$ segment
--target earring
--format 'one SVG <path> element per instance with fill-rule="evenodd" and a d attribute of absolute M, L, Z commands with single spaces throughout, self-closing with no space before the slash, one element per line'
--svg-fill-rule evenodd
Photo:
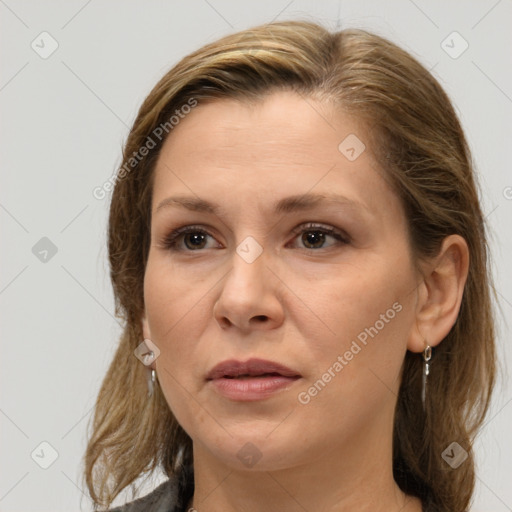
<path fill-rule="evenodd" d="M 424 411 L 425 409 L 425 403 L 427 383 L 427 377 L 430 371 L 430 366 L 429 362 L 431 358 L 432 353 L 432 349 L 428 344 L 423 352 L 423 364 L 422 387 L 422 401 Z"/>
<path fill-rule="evenodd" d="M 148 367 L 147 376 L 148 396 L 151 397 L 154 391 L 154 385 L 156 381 L 156 372 L 154 369 L 150 369 L 150 366 L 160 354 L 160 350 L 158 348 L 151 340 L 146 338 L 141 342 L 135 350 L 135 354 L 138 359 L 147 367 Z"/>
<path fill-rule="evenodd" d="M 150 370 L 150 372 L 148 368 L 147 378 L 148 390 L 148 397 L 152 396 L 154 392 L 154 387 L 156 380 L 156 371 L 153 369 Z"/>

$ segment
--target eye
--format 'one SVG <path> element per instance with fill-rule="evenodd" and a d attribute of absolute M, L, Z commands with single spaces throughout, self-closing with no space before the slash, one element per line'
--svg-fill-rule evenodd
<path fill-rule="evenodd" d="M 299 239 L 305 246 L 305 250 L 325 249 L 324 245 L 327 238 L 332 238 L 336 240 L 335 245 L 348 244 L 350 240 L 348 236 L 342 232 L 328 226 L 324 226 L 312 223 L 308 223 L 308 224 L 300 226 L 294 230 L 294 234 L 298 235 L 302 235 Z"/>
<path fill-rule="evenodd" d="M 177 252 L 181 251 L 188 252 L 211 248 L 218 248 L 218 246 L 212 246 L 208 247 L 208 237 L 214 239 L 207 231 L 198 226 L 186 226 L 173 231 L 163 238 L 161 244 L 163 248 L 172 251 Z M 306 246 L 301 249 L 309 250 L 326 249 L 324 246 L 327 238 L 333 238 L 337 243 L 331 245 L 349 244 L 350 240 L 348 236 L 342 232 L 328 226 L 324 226 L 312 223 L 306 225 L 302 225 L 294 229 L 293 232 L 297 237 L 302 234 L 300 241 Z"/>
<path fill-rule="evenodd" d="M 202 228 L 194 226 L 186 226 L 181 228 L 180 228 L 173 231 L 162 240 L 162 246 L 166 249 L 173 251 L 194 251 L 208 248 L 206 242 L 208 237 L 214 238 Z M 184 249 L 182 242 L 186 245 Z"/>

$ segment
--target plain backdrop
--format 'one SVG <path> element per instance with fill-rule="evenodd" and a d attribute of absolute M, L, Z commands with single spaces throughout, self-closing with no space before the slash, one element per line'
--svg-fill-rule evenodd
<path fill-rule="evenodd" d="M 0 391 L 0 512 L 63 512 L 92 510 L 81 476 L 86 427 L 103 376 L 115 350 L 120 328 L 114 316 L 106 256 L 106 222 L 110 195 L 99 201 L 91 192 L 109 178 L 121 161 L 121 148 L 141 102 L 159 78 L 183 56 L 222 35 L 274 20 L 313 19 L 330 28 L 363 27 L 393 40 L 417 57 L 439 80 L 452 99 L 464 125 L 476 163 L 485 214 L 490 223 L 493 272 L 499 292 L 498 331 L 499 358 L 503 368 L 490 415 L 475 444 L 478 461 L 477 486 L 472 511 L 512 511 L 512 391 L 506 363 L 512 361 L 509 320 L 512 312 L 511 230 L 512 208 L 512 178 L 509 161 L 512 103 L 512 68 L 510 63 L 512 4 L 510 0 L 453 1 L 399 0 L 385 2 L 365 0 L 274 0 L 239 2 L 232 0 L 149 1 L 119 0 L 42 1 L 0 0 L 2 58 L 0 84 L 1 166 L 0 215 L 2 242 L 0 285 L 1 328 Z M 145 484 L 146 493 L 163 478 L 157 475 Z M 123 503 L 128 493 L 115 502 Z"/>

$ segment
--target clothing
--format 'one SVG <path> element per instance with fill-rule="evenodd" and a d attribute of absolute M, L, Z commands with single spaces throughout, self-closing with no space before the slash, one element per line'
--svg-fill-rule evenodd
<path fill-rule="evenodd" d="M 110 512 L 188 512 L 187 505 L 189 499 L 184 499 L 184 492 L 182 488 L 175 477 L 164 482 L 147 495 L 121 506 L 107 510 Z M 430 512 L 433 508 L 424 504 L 422 507 L 423 512 Z M 188 482 L 188 490 L 190 493 L 190 482 Z"/>
<path fill-rule="evenodd" d="M 177 507 L 178 497 L 178 486 L 175 478 L 164 482 L 147 495 L 125 504 L 121 506 L 109 509 L 109 512 L 182 512 L 183 507 Z"/>

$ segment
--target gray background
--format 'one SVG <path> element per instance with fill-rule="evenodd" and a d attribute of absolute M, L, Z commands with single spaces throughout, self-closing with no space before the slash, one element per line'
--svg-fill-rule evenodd
<path fill-rule="evenodd" d="M 85 430 L 104 373 L 113 354 L 120 328 L 113 314 L 113 298 L 108 277 L 105 246 L 108 199 L 96 200 L 91 192 L 109 178 L 121 161 L 121 148 L 141 101 L 167 69 L 192 50 L 225 34 L 276 19 L 316 19 L 331 28 L 355 26 L 372 30 L 395 41 L 420 59 L 435 74 L 454 101 L 468 135 L 479 174 L 484 210 L 492 226 L 493 271 L 500 294 L 498 351 L 505 370 L 512 357 L 509 340 L 512 305 L 511 238 L 512 180 L 507 153 L 511 133 L 512 77 L 510 64 L 512 0 L 451 1 L 401 0 L 388 2 L 352 0 L 236 2 L 232 0 L 195 0 L 184 2 L 99 0 L 58 2 L 0 0 L 2 53 L 0 87 L 1 151 L 0 219 L 2 232 L 0 290 L 1 323 L 0 400 L 0 508 L 1 512 L 92 510 L 81 481 L 81 460 L 85 447 Z M 475 446 L 478 458 L 477 490 L 472 511 L 512 511 L 512 403 L 512 387 L 507 378 L 499 381 L 490 416 Z M 157 475 L 142 487 L 148 491 L 163 478 Z M 465 42 L 450 34 L 456 30 L 470 46 L 459 56 Z M 53 40 L 44 31 L 59 44 L 57 50 L 46 58 Z M 53 462 L 52 449 L 59 455 Z"/>

